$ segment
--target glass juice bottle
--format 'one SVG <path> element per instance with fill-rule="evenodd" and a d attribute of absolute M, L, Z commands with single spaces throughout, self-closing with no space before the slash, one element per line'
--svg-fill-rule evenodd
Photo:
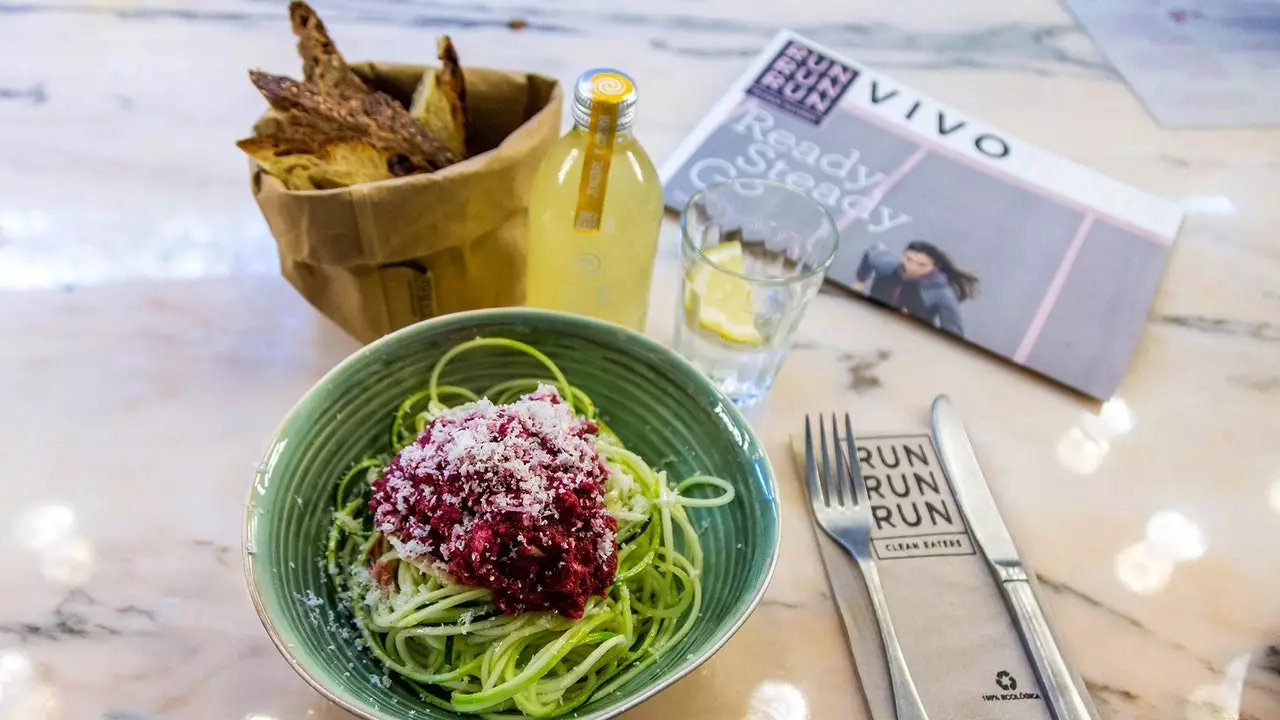
<path fill-rule="evenodd" d="M 643 331 L 654 260 L 663 211 L 661 183 L 649 157 L 632 134 L 637 95 L 632 79 L 615 69 L 593 69 L 581 75 L 575 85 L 573 108 L 574 127 L 552 148 L 536 173 L 530 199 L 527 277 L 527 305 L 593 316 Z"/>

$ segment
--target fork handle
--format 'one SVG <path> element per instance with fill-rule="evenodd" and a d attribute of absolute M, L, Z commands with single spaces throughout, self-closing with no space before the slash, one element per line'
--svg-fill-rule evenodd
<path fill-rule="evenodd" d="M 888 604 L 875 563 L 868 560 L 857 560 L 865 581 L 877 620 L 885 652 L 897 720 L 929 720 L 915 686 L 892 624 Z"/>

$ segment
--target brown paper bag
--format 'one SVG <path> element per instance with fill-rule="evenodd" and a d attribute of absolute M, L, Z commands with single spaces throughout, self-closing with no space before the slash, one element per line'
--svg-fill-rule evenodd
<path fill-rule="evenodd" d="M 364 343 L 431 316 L 464 310 L 523 304 L 527 208 L 534 172 L 559 134 L 562 94 L 557 81 L 538 75 L 469 67 L 465 71 L 469 109 L 468 159 L 436 172 L 330 190 L 292 191 L 255 165 L 252 180 L 253 192 L 277 242 L 282 271 L 291 284 L 327 317 Z M 358 63 L 352 67 L 371 86 L 407 103 L 422 76 L 422 66 Z M 259 128 L 277 121 L 269 113 L 259 121 Z"/>

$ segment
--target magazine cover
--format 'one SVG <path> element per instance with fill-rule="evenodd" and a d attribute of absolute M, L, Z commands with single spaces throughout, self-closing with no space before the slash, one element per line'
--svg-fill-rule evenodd
<path fill-rule="evenodd" d="M 840 247 L 827 278 L 880 303 L 1100 399 L 1113 396 L 1140 335 L 1182 215 L 1176 204 L 1140 191 L 1004 133 L 791 32 L 781 31 L 662 168 L 666 206 L 678 212 L 697 189 L 716 180 L 738 177 L 775 179 L 804 191 L 828 208 L 840 228 Z"/>

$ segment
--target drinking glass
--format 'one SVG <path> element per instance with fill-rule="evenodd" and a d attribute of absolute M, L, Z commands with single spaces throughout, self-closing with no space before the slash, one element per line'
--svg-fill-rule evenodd
<path fill-rule="evenodd" d="M 769 180 L 733 179 L 708 185 L 691 196 L 682 213 L 682 280 L 674 342 L 676 349 L 704 373 L 740 407 L 754 404 L 769 391 L 806 309 L 820 287 L 837 248 L 838 230 L 826 208 L 801 190 Z"/>

